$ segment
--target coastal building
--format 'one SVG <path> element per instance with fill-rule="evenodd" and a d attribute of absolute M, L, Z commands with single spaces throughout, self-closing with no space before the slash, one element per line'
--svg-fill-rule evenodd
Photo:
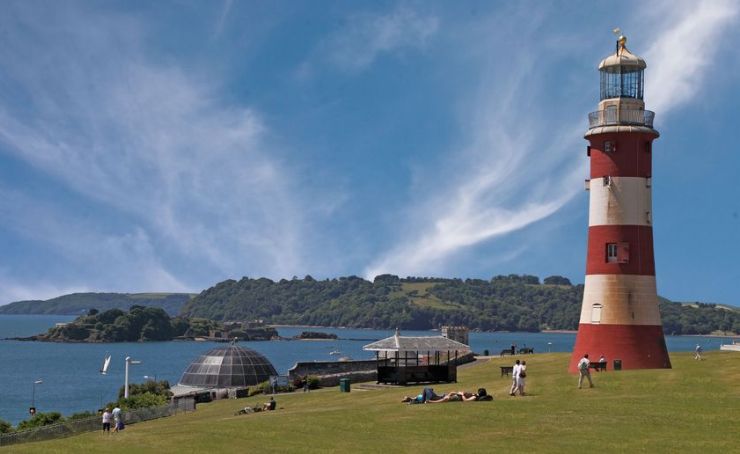
<path fill-rule="evenodd" d="M 232 344 L 225 347 L 214 348 L 201 355 L 191 363 L 184 372 L 178 384 L 173 391 L 176 395 L 214 389 L 226 390 L 249 387 L 266 381 L 279 375 L 271 362 L 263 355 L 251 349 Z"/>
<path fill-rule="evenodd" d="M 472 354 L 469 346 L 443 336 L 402 336 L 397 328 L 394 336 L 383 339 L 364 346 L 363 350 L 375 352 L 377 364 L 377 382 L 402 384 L 424 382 L 456 382 L 456 368 L 458 363 L 472 360 Z"/>
<path fill-rule="evenodd" d="M 469 328 L 464 326 L 442 326 L 441 331 L 442 336 L 448 338 L 466 345 L 469 345 Z"/>
<path fill-rule="evenodd" d="M 596 358 L 603 355 L 610 361 L 618 361 L 622 369 L 671 368 L 658 306 L 653 248 L 652 183 L 652 141 L 660 136 L 653 126 L 654 113 L 645 109 L 643 97 L 645 61 L 627 50 L 625 36 L 619 36 L 615 53 L 603 59 L 599 65 L 600 79 L 600 99 L 598 110 L 589 114 L 589 128 L 585 136 L 589 143 L 586 153 L 590 160 L 590 178 L 585 182 L 589 194 L 589 224 L 585 284 L 578 332 L 569 370 L 576 373 L 576 364 L 585 352 Z"/>

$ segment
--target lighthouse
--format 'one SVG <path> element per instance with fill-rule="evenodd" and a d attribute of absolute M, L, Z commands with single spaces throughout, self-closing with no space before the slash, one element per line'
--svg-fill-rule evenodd
<path fill-rule="evenodd" d="M 643 98 L 645 61 L 627 50 L 625 37 L 619 35 L 615 53 L 600 61 L 600 99 L 598 110 L 589 114 L 589 128 L 585 135 L 589 143 L 586 153 L 590 161 L 590 178 L 585 182 L 589 194 L 589 218 L 585 284 L 578 332 L 569 368 L 574 373 L 578 360 L 587 352 L 593 362 L 603 354 L 611 364 L 618 359 L 624 369 L 671 368 L 666 346 L 659 310 L 654 264 L 652 198 L 652 142 L 660 135 L 653 127 L 654 113 L 645 109 Z"/>

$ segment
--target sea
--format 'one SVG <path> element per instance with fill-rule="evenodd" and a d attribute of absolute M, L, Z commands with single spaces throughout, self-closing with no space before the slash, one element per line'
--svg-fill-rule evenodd
<path fill-rule="evenodd" d="M 131 383 L 139 383 L 149 380 L 168 380 L 172 385 L 176 384 L 191 361 L 212 348 L 223 346 L 223 343 L 186 341 L 100 344 L 74 344 L 0 340 L 0 419 L 15 424 L 28 417 L 28 408 L 33 405 L 41 412 L 57 411 L 67 415 L 83 411 L 95 411 L 107 402 L 114 401 L 124 381 L 124 364 L 127 356 L 142 363 L 130 366 L 129 379 Z M 289 338 L 307 330 L 338 334 L 339 340 L 316 341 L 277 340 L 239 343 L 263 354 L 270 360 L 282 376 L 298 361 L 327 361 L 336 359 L 340 356 L 355 359 L 371 359 L 374 354 L 361 350 L 365 344 L 394 335 L 394 330 L 381 330 L 336 328 L 277 327 L 280 336 Z M 532 347 L 536 352 L 570 352 L 575 342 L 575 333 L 477 332 L 471 332 L 469 341 L 474 352 L 481 353 L 487 350 L 494 354 L 512 345 Z M 44 332 L 56 323 L 72 321 L 75 317 L 55 315 L 0 315 L 0 339 L 12 337 L 25 337 Z M 665 336 L 669 352 L 692 351 L 697 344 L 702 345 L 705 351 L 716 350 L 728 339 L 697 336 Z M 107 376 L 99 373 L 104 357 L 109 354 L 113 357 Z M 402 331 L 402 335 L 439 335 L 439 331 Z M 338 351 L 341 355 L 329 355 Z"/>

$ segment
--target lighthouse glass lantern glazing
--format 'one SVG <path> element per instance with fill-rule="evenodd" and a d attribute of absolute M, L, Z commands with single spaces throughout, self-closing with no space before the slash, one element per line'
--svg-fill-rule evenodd
<path fill-rule="evenodd" d="M 615 66 L 605 67 L 600 70 L 600 100 L 615 98 L 626 98 L 643 99 L 644 77 L 644 69 L 637 67 L 621 66 Z"/>

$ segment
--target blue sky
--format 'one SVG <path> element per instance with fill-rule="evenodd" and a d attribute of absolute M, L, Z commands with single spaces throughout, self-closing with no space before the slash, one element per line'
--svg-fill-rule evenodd
<path fill-rule="evenodd" d="M 733 134 L 739 127 L 740 1 L 688 1 L 620 2 L 567 1 L 473 2 L 254 2 L 228 1 L 106 2 L 4 1 L 0 10 L 0 303 L 30 298 L 47 298 L 74 291 L 199 291 L 227 278 L 358 275 L 368 277 L 387 272 L 400 275 L 487 278 L 500 273 L 561 274 L 580 284 L 585 270 L 588 193 L 582 189 L 588 166 L 583 135 L 598 100 L 598 61 L 614 50 L 613 28 L 619 26 L 628 37 L 628 48 L 647 59 L 645 102 L 662 137 L 654 144 L 653 199 L 658 293 L 674 300 L 740 304 L 736 291 L 740 276 L 740 206 L 737 179 L 740 159 Z"/>

